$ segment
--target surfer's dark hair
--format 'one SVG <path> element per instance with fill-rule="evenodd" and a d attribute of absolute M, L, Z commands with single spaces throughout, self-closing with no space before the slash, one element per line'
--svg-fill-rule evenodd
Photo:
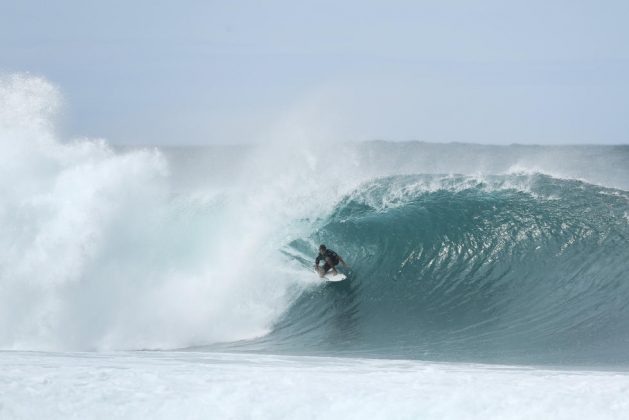
<path fill-rule="evenodd" d="M 327 249 L 325 245 L 323 244 L 321 244 L 319 248 L 320 249 L 326 250 Z"/>

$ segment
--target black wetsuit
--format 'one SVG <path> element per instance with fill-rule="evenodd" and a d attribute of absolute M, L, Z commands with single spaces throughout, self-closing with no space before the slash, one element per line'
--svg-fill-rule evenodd
<path fill-rule="evenodd" d="M 333 267 L 328 263 L 327 258 L 329 258 L 335 266 L 339 264 L 340 260 L 338 254 L 333 251 L 327 248 L 323 255 L 319 254 L 316 259 L 315 263 L 318 267 L 320 261 L 324 259 L 325 263 L 323 266 L 324 272 L 330 271 L 329 270 Z"/>

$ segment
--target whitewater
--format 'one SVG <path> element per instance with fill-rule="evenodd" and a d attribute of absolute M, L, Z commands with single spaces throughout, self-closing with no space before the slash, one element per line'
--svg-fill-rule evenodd
<path fill-rule="evenodd" d="M 386 142 L 332 143 L 308 133 L 308 127 L 276 134 L 275 141 L 245 146 L 135 147 L 113 146 L 103 139 L 66 139 L 57 125 L 64 98 L 48 80 L 27 74 L 0 76 L 0 418 L 489 418 L 623 418 L 629 410 L 629 284 L 629 146 L 494 146 L 458 143 Z M 345 282 L 324 285 L 311 271 L 321 242 L 340 253 L 351 266 Z"/>

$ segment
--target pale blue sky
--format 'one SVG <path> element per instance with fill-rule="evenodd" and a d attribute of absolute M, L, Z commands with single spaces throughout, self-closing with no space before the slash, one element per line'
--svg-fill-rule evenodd
<path fill-rule="evenodd" d="M 604 1 L 249 1 L 211 2 L 109 1 L 105 2 L 2 0 L 0 15 L 0 71 L 27 71 L 44 76 L 60 87 L 66 98 L 65 129 L 69 134 L 108 138 L 112 143 L 161 144 L 248 143 L 279 137 L 303 136 L 333 140 L 410 140 L 497 143 L 629 143 L 629 1 Z"/>

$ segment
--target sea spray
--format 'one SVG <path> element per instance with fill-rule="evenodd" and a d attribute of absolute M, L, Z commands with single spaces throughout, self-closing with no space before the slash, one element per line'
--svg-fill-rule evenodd
<path fill-rule="evenodd" d="M 269 261 L 270 251 L 262 248 L 266 232 L 260 212 L 250 213 L 249 206 L 256 201 L 240 192 L 204 191 L 200 203 L 198 195 L 175 194 L 169 187 L 169 164 L 163 153 L 153 149 L 116 152 L 103 140 L 60 140 L 54 130 L 54 118 L 61 99 L 58 91 L 43 79 L 27 75 L 14 75 L 1 80 L 2 108 L 0 140 L 1 180 L 0 228 L 2 232 L 0 254 L 0 347 L 27 349 L 127 349 L 184 347 L 195 344 L 252 337 L 265 333 L 272 320 L 282 311 L 287 281 L 280 272 L 272 276 L 276 284 L 269 284 L 273 262 Z M 252 223 L 260 223 L 260 231 L 252 231 Z M 248 199 L 244 214 L 241 200 Z"/>

